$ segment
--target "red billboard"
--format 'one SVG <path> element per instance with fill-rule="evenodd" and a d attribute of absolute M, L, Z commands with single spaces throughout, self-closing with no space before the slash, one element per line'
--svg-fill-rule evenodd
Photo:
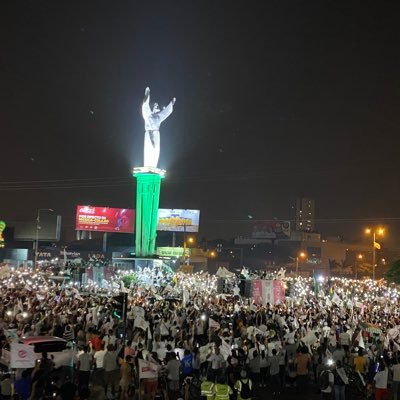
<path fill-rule="evenodd" d="M 135 214 L 135 210 L 131 209 L 125 209 L 102 207 L 97 207 L 78 205 L 76 211 L 76 230 L 91 231 L 106 232 L 129 233 L 134 233 Z"/>

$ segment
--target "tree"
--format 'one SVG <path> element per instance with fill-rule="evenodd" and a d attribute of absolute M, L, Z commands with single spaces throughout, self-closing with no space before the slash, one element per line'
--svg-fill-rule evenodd
<path fill-rule="evenodd" d="M 397 284 L 399 284 L 400 282 L 400 259 L 399 259 L 392 262 L 391 263 L 388 270 L 386 274 L 386 278 L 389 282 L 393 282 Z"/>

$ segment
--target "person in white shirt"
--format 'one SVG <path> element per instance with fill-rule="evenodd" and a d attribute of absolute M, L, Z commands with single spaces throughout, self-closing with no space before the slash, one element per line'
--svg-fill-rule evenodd
<path fill-rule="evenodd" d="M 393 395 L 393 399 L 396 400 L 398 399 L 398 392 L 400 385 L 400 363 L 394 364 L 391 368 L 393 375 L 392 387 Z"/>
<path fill-rule="evenodd" d="M 211 362 L 211 373 L 213 377 L 213 382 L 222 372 L 222 371 L 224 364 L 224 357 L 220 354 L 220 350 L 219 347 L 215 347 L 215 353 L 211 353 L 207 358 L 207 361 Z"/>
<path fill-rule="evenodd" d="M 376 400 L 380 400 L 386 398 L 387 391 L 388 377 L 388 370 L 385 365 L 381 364 L 380 365 L 380 369 L 376 374 L 373 380 L 374 381 L 375 389 L 375 398 Z"/>
<path fill-rule="evenodd" d="M 103 337 L 102 341 L 104 345 L 104 348 L 107 348 L 110 344 L 114 346 L 116 346 L 116 342 L 117 340 L 113 330 L 111 329 L 109 329 L 107 334 Z"/>
<path fill-rule="evenodd" d="M 95 366 L 95 370 L 94 377 L 95 379 L 98 383 L 103 385 L 104 379 L 104 367 L 103 360 L 104 362 L 104 357 L 107 351 L 104 349 L 104 345 L 102 345 L 102 349 L 94 353 L 93 360 Z"/>
<path fill-rule="evenodd" d="M 344 350 L 347 356 L 348 353 L 351 339 L 351 338 L 348 332 L 347 331 L 347 327 L 345 326 L 343 326 L 342 331 L 339 335 L 339 341 Z"/>

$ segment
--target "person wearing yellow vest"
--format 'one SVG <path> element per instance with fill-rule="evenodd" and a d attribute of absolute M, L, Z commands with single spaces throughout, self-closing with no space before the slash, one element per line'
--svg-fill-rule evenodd
<path fill-rule="evenodd" d="M 230 399 L 230 395 L 234 393 L 228 384 L 227 385 L 224 376 L 219 376 L 216 384 L 213 389 L 214 395 L 214 399 L 217 400 L 228 400 Z"/>
<path fill-rule="evenodd" d="M 203 400 L 214 400 L 214 387 L 215 385 L 211 378 L 211 376 L 207 376 L 206 380 L 204 380 L 201 384 L 201 395 Z"/>
<path fill-rule="evenodd" d="M 251 400 L 252 396 L 252 381 L 247 377 L 247 373 L 246 370 L 242 370 L 240 374 L 240 379 L 236 381 L 235 386 L 236 391 L 237 389 L 237 400 Z"/>

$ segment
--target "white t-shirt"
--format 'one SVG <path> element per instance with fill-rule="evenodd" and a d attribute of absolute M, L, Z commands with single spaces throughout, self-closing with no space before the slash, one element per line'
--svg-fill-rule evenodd
<path fill-rule="evenodd" d="M 400 380 L 400 364 L 395 364 L 395 366 L 394 364 L 392 368 L 393 374 L 393 381 L 397 381 L 398 383 Z"/>
<path fill-rule="evenodd" d="M 374 378 L 375 386 L 376 388 L 383 389 L 387 389 L 388 377 L 388 370 L 386 367 L 385 370 L 377 373 Z"/>
<path fill-rule="evenodd" d="M 106 350 L 100 350 L 95 352 L 94 357 L 96 364 L 96 368 L 103 368 L 103 362 L 105 353 L 106 355 Z"/>
<path fill-rule="evenodd" d="M 218 369 L 222 368 L 224 360 L 224 357 L 220 354 L 212 354 L 208 360 L 209 361 L 211 362 L 211 368 L 214 369 Z"/>
<path fill-rule="evenodd" d="M 347 332 L 343 332 L 339 334 L 339 338 L 341 345 L 346 345 L 346 346 L 350 345 L 350 336 Z"/>

